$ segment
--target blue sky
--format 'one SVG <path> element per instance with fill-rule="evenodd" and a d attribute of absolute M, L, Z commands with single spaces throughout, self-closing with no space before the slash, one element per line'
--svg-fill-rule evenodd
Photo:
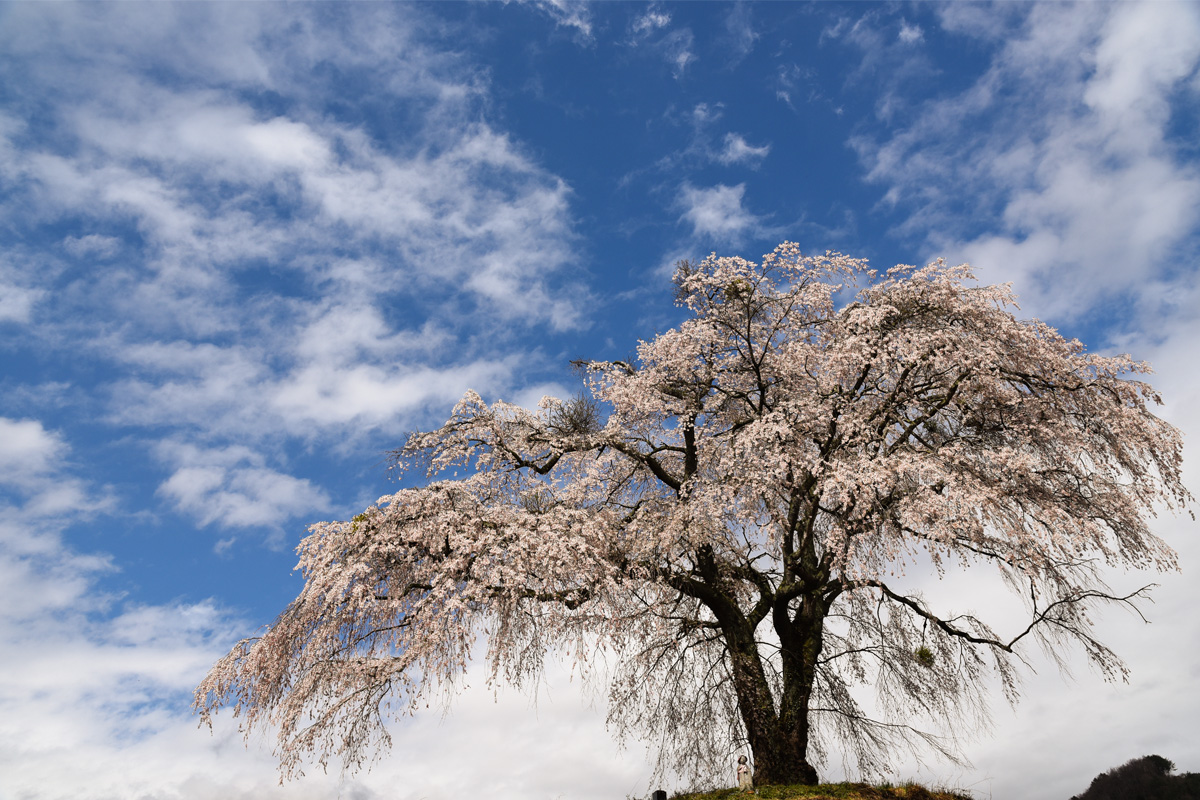
<path fill-rule="evenodd" d="M 624 358 L 640 339 L 677 323 L 669 278 L 674 261 L 715 252 L 755 258 L 785 239 L 869 258 L 875 265 L 970 260 L 985 282 L 1013 281 L 1025 315 L 1041 317 L 1098 351 L 1129 352 L 1154 364 L 1167 418 L 1186 432 L 1187 483 L 1197 491 L 1200 315 L 1200 12 L 1194 4 L 415 3 L 411 4 L 0 4 L 0 776 L 0 798 L 23 798 L 616 797 L 645 795 L 650 771 L 638 742 L 620 751 L 603 730 L 603 698 L 591 703 L 562 667 L 537 699 L 485 689 L 481 672 L 451 710 L 397 723 L 395 749 L 366 776 L 314 775 L 280 788 L 265 744 L 243 748 L 231 726 L 199 732 L 187 710 L 191 687 L 234 641 L 271 619 L 298 590 L 292 550 L 311 521 L 349 516 L 395 487 L 383 457 L 411 429 L 438 425 L 465 390 L 523 403 L 576 391 L 571 358 Z M 1149 627 L 1117 611 L 1099 629 L 1134 668 L 1128 684 L 1109 686 L 1080 663 L 1068 682 L 1040 655 L 1015 713 L 997 699 L 994 730 L 963 746 L 973 766 L 898 764 L 899 776 L 969 787 L 980 797 L 1067 798 L 1102 770 L 1153 751 L 1200 772 L 1194 721 L 1200 714 L 1195 522 L 1166 516 L 1157 529 L 1181 554 L 1181 574 L 1111 576 L 1117 588 L 1160 582 Z M 956 576 L 929 592 L 965 609 L 993 602 L 981 587 Z"/>

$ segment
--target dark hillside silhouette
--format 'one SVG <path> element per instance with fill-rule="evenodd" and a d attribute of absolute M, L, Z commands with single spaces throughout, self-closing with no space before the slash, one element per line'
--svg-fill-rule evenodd
<path fill-rule="evenodd" d="M 1175 766 L 1171 761 L 1158 755 L 1150 755 L 1131 760 L 1123 765 L 1107 771 L 1097 776 L 1084 793 L 1076 796 L 1070 800 L 1200 800 L 1200 773 L 1187 773 L 1180 775 L 1170 775 Z"/>

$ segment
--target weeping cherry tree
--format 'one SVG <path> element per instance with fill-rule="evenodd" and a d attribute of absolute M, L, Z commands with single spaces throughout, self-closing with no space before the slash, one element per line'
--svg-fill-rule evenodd
<path fill-rule="evenodd" d="M 1140 377 L 1149 367 L 1126 356 L 1100 357 L 1039 321 L 1018 321 L 1008 286 L 977 286 L 967 266 L 896 267 L 881 276 L 843 255 L 805 256 L 786 243 L 757 263 L 729 256 L 680 265 L 674 278 L 686 321 L 638 347 L 636 360 L 582 363 L 587 392 L 574 400 L 543 399 L 536 411 L 467 393 L 440 429 L 413 434 L 395 455 L 398 466 L 427 471 L 428 485 L 392 493 L 349 521 L 315 523 L 297 551 L 305 588 L 263 634 L 238 643 L 195 690 L 202 720 L 230 705 L 246 732 L 273 729 L 285 777 L 312 758 L 358 766 L 389 742 L 386 722 L 454 689 L 481 641 L 491 681 L 535 686 L 548 659 L 566 654 L 588 675 L 602 665 L 612 731 L 651 740 L 659 769 L 703 778 L 728 772 L 733 747 L 751 749 L 756 783 L 816 783 L 818 767 L 835 751 L 867 774 L 884 773 L 900 747 L 955 757 L 957 734 L 987 723 L 987 695 L 997 690 L 1015 702 L 1024 654 L 1037 645 L 1062 659 L 1077 647 L 1109 679 L 1123 679 L 1126 667 L 1093 633 L 1093 609 L 1112 604 L 1133 607 L 1151 587 L 1116 593 L 1100 579 L 1106 566 L 1174 570 L 1175 555 L 1147 524 L 1159 509 L 1185 510 L 1192 499 L 1181 482 L 1181 434 L 1149 411 L 1160 399 Z M 901 576 L 905 569 L 979 570 L 1004 578 L 1023 617 L 1003 625 L 930 601 Z"/>

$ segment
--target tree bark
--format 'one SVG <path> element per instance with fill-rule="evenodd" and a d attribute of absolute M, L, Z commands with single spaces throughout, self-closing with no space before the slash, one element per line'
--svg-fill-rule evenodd
<path fill-rule="evenodd" d="M 700 547 L 697 556 L 698 573 L 706 580 L 701 584 L 692 583 L 686 587 L 710 608 L 722 630 L 728 649 L 735 695 L 754 761 L 753 779 L 756 785 L 815 785 L 818 781 L 817 772 L 807 758 L 810 729 L 808 714 L 822 642 L 824 619 L 832 599 L 815 590 L 803 596 L 795 620 L 788 619 L 788 599 L 775 596 L 772 611 L 774 625 L 780 637 L 783 657 L 783 694 L 778 705 L 768 682 L 752 623 L 730 594 L 722 590 L 723 580 L 709 545 Z"/>
<path fill-rule="evenodd" d="M 807 759 L 810 726 L 809 711 L 814 688 L 818 661 L 822 648 L 824 619 L 829 607 L 827 600 L 816 593 L 804 596 L 794 619 L 788 619 L 787 603 L 778 603 L 774 609 L 773 622 L 780 638 L 783 691 L 780 704 L 780 731 L 793 761 L 796 765 L 792 772 L 799 778 L 796 782 L 807 784 L 817 784 L 818 775 Z"/>
<path fill-rule="evenodd" d="M 756 785 L 804 784 L 815 785 L 818 781 L 817 771 L 807 759 L 810 730 L 808 712 L 816 671 L 816 661 L 820 651 L 820 619 L 808 637 L 800 636 L 793 630 L 787 642 L 783 642 L 783 694 L 778 712 L 767 680 L 757 645 L 747 623 L 742 631 L 733 632 L 723 625 L 729 648 L 734 687 L 754 764 L 753 780 Z"/>

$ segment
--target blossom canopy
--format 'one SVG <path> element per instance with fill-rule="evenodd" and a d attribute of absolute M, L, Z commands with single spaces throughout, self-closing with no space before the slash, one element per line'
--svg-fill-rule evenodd
<path fill-rule="evenodd" d="M 1074 643 L 1111 679 L 1124 676 L 1123 662 L 1092 635 L 1091 608 L 1107 603 L 1133 605 L 1149 588 L 1117 595 L 1100 580 L 1099 564 L 1175 569 L 1175 554 L 1148 527 L 1157 508 L 1185 510 L 1192 499 L 1180 481 L 1180 433 L 1149 411 L 1160 399 L 1142 377 L 1150 367 L 1127 356 L 1102 357 L 1040 322 L 1017 320 L 1009 286 L 977 286 L 967 266 L 898 266 L 879 276 L 860 260 L 834 253 L 809 257 L 787 242 L 758 262 L 715 256 L 676 269 L 677 298 L 690 314 L 679 326 L 640 344 L 634 361 L 582 362 L 587 392 L 570 401 L 547 397 L 533 410 L 467 393 L 440 429 L 413 434 L 395 456 L 400 466 L 425 468 L 432 482 L 382 498 L 351 521 L 317 523 L 299 549 L 305 589 L 261 637 L 240 642 L 196 690 L 202 717 L 230 703 L 248 727 L 277 725 L 283 771 L 293 773 L 309 755 L 357 764 L 387 738 L 387 712 L 410 712 L 461 676 L 482 633 L 492 678 L 522 685 L 537 678 L 551 649 L 566 652 L 587 672 L 601 652 L 609 659 L 609 722 L 618 736 L 641 734 L 659 744 L 659 767 L 704 777 L 722 768 L 734 742 L 752 748 L 755 784 L 813 782 L 833 746 L 869 773 L 885 773 L 895 748 L 925 745 L 954 758 L 953 733 L 987 722 L 985 688 L 994 673 L 1008 699 L 1016 700 L 1022 649 L 1032 640 L 1055 653 Z M 1025 605 L 1027 624 L 1003 633 L 976 616 L 937 608 L 897 577 L 908 565 L 997 570 Z M 875 689 L 869 705 L 855 687 Z"/>

